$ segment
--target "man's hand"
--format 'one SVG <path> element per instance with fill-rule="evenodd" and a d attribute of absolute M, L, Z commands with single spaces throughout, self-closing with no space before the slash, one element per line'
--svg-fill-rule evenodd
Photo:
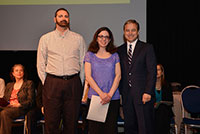
<path fill-rule="evenodd" d="M 42 114 L 44 115 L 44 106 L 42 106 L 41 109 Z"/>
<path fill-rule="evenodd" d="M 151 100 L 151 95 L 150 95 L 146 93 L 144 93 L 142 97 L 142 100 L 143 104 L 144 104 L 149 101 Z"/>

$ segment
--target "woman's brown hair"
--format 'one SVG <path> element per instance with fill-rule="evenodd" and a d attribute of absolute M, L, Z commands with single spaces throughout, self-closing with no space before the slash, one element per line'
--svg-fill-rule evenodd
<path fill-rule="evenodd" d="M 110 40 L 107 46 L 106 47 L 106 51 L 111 53 L 112 54 L 116 52 L 117 50 L 117 49 L 114 44 L 114 40 L 113 35 L 110 29 L 106 27 L 102 27 L 98 29 L 95 33 L 93 37 L 93 39 L 91 43 L 89 45 L 88 51 L 90 51 L 94 53 L 97 53 L 99 49 L 99 45 L 97 41 L 97 40 L 99 33 L 103 31 L 107 31 L 109 34 L 109 38 Z"/>

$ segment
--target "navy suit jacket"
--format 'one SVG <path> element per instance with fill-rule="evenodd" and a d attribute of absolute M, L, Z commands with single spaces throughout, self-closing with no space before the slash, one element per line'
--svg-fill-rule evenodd
<path fill-rule="evenodd" d="M 152 98 L 150 102 L 154 103 L 155 99 L 155 92 L 156 72 L 157 74 L 156 65 L 156 59 L 153 47 L 151 44 L 148 44 L 139 40 L 137 42 L 133 53 L 132 62 L 131 66 L 129 67 L 128 63 L 127 50 L 127 43 L 122 44 L 118 49 L 120 60 L 122 75 L 122 79 L 121 79 L 119 88 L 122 95 L 123 99 L 124 103 L 126 103 L 126 98 L 128 97 L 123 97 L 124 96 L 131 96 L 131 98 L 133 98 L 135 104 L 142 104 L 142 95 L 145 93 L 151 94 Z M 132 86 L 130 88 L 128 84 L 129 80 Z"/>

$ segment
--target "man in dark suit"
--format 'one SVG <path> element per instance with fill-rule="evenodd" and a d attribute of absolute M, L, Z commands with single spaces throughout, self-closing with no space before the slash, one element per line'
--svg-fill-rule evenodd
<path fill-rule="evenodd" d="M 125 43 L 118 48 L 118 52 L 120 57 L 120 61 L 122 74 L 122 78 L 120 84 L 120 91 L 122 95 L 125 126 L 125 134 L 155 134 L 154 115 L 154 108 L 155 96 L 154 89 L 155 91 L 156 73 L 156 58 L 154 52 L 153 46 L 147 43 L 142 42 L 138 39 L 139 33 L 139 23 L 135 20 L 127 20 L 124 25 L 124 37 Z"/>

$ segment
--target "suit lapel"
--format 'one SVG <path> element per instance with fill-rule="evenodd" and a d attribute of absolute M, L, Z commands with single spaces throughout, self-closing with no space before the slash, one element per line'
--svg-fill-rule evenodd
<path fill-rule="evenodd" d="M 123 61 L 120 62 L 124 62 L 122 63 L 126 66 L 124 66 L 126 71 L 127 69 L 128 71 L 128 61 L 127 48 L 127 43 L 124 43 L 123 48 L 121 53 L 122 55 Z"/>
<path fill-rule="evenodd" d="M 14 88 L 14 83 L 13 81 L 9 88 L 7 96 L 8 101 L 9 100 L 11 96 L 12 92 Z"/>
<path fill-rule="evenodd" d="M 24 81 L 19 91 L 20 92 L 23 90 L 26 85 L 26 82 Z"/>

